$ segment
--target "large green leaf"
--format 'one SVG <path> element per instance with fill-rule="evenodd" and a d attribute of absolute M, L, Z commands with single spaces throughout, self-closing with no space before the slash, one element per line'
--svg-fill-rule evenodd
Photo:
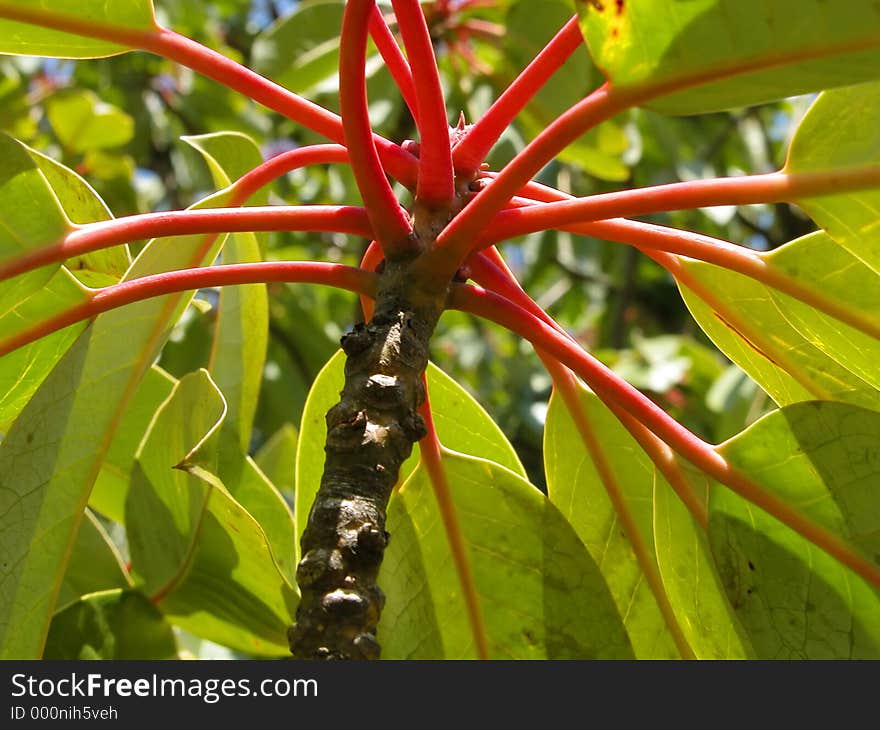
<path fill-rule="evenodd" d="M 487 461 L 445 451 L 441 461 L 448 477 L 480 603 L 491 657 L 509 659 L 632 658 L 632 649 L 614 603 L 596 565 L 562 514 L 534 487 L 513 472 Z M 387 658 L 475 658 L 475 649 L 459 580 L 430 481 L 423 467 L 418 467 L 389 505 L 388 522 L 392 536 L 380 574 L 380 583 L 389 594 L 377 634 Z"/>
<path fill-rule="evenodd" d="M 880 275 L 835 242 L 825 232 L 817 232 L 778 248 L 764 257 L 768 264 L 847 308 L 851 312 L 870 321 L 880 319 Z M 814 346 L 876 389 L 880 389 L 880 341 L 803 302 L 770 289 L 775 304 L 792 326 Z"/>
<path fill-rule="evenodd" d="M 686 278 L 679 285 L 689 309 L 702 328 L 722 351 L 748 373 L 781 405 L 812 399 L 835 399 L 880 409 L 880 392 L 868 381 L 876 381 L 867 373 L 872 369 L 867 359 L 878 344 L 864 335 L 854 338 L 851 345 L 839 354 L 827 345 L 817 341 L 815 328 L 824 335 L 835 330 L 841 338 L 853 333 L 851 328 L 803 306 L 749 277 L 706 263 L 681 259 Z M 817 247 L 828 248 L 828 239 L 804 239 L 791 243 L 779 257 L 788 271 L 821 292 L 834 279 L 835 292 L 846 302 L 851 299 L 854 311 L 861 312 L 874 296 L 871 292 L 859 292 L 855 287 L 866 280 L 864 268 L 856 265 L 830 275 L 823 259 L 816 257 Z M 803 333 L 797 325 L 799 318 L 807 318 L 815 329 Z M 869 347 L 863 355 L 853 353 L 862 343 Z M 811 256 L 815 262 L 800 268 L 798 264 Z M 831 258 L 840 262 L 841 257 L 832 251 Z"/>
<path fill-rule="evenodd" d="M 880 594 L 826 553 L 773 518 L 718 485 L 710 491 L 710 537 L 713 551 L 729 598 L 761 658 L 880 658 Z M 880 465 L 877 435 L 880 431 L 880 413 L 840 403 L 807 401 L 773 412 L 718 449 L 729 462 L 822 526 L 831 529 L 875 561 L 880 553 Z"/>
<path fill-rule="evenodd" d="M 52 621 L 46 647 L 45 658 L 73 660 L 104 659 L 120 660 L 173 659 L 177 654 L 177 644 L 172 628 L 159 612 L 139 591 L 117 589 L 88 595 L 56 614 Z"/>
<path fill-rule="evenodd" d="M 0 656 L 17 658 L 36 657 L 40 655 L 71 542 L 75 536 L 87 499 L 126 407 L 192 294 L 180 293 L 136 303 L 101 315 L 84 331 L 36 391 L 0 446 L 0 514 L 18 516 L 0 524 L 0 553 L 6 558 L 0 565 Z M 186 236 L 154 240 L 141 252 L 126 275 L 127 279 L 167 270 L 197 266 L 213 260 L 223 239 L 212 236 Z M 222 206 L 228 197 L 224 193 L 202 200 L 200 207 Z"/>
<path fill-rule="evenodd" d="M 713 560 L 707 535 L 668 486 L 658 483 L 654 491 L 654 534 L 658 562 L 667 594 L 696 657 L 700 659 L 743 659 L 753 657 L 753 651 L 749 639 L 728 600 Z"/>
<path fill-rule="evenodd" d="M 172 621 L 195 634 L 242 651 L 264 655 L 288 654 L 286 629 L 292 622 L 297 599 L 288 575 L 280 570 L 261 524 L 236 500 L 212 472 L 218 463 L 218 437 L 225 411 L 225 402 L 207 372 L 202 370 L 182 378 L 154 420 L 140 448 L 126 504 L 126 521 L 134 571 L 144 580 L 144 590 Z"/>
<path fill-rule="evenodd" d="M 850 0 L 844 4 L 815 0 L 576 0 L 584 33 L 595 62 L 616 87 L 642 89 L 653 94 L 665 92 L 670 94 L 650 102 L 650 106 L 666 112 L 691 113 L 720 110 L 868 80 L 880 77 L 880 7 L 872 0 Z"/>
<path fill-rule="evenodd" d="M 822 93 L 801 122 L 790 146 L 786 170 L 793 173 L 840 169 L 871 164 L 880 165 L 880 83 L 870 83 Z M 797 201 L 833 239 L 876 272 L 880 273 L 880 227 L 876 224 L 880 216 L 880 189 L 804 199 Z"/>
<path fill-rule="evenodd" d="M 157 29 L 151 0 L 1 0 L 0 5 L 0 53 L 67 58 L 92 58 L 113 55 L 130 49 L 126 46 L 58 30 L 45 28 L 35 24 L 7 19 L 22 17 L 18 14 L 23 11 L 32 14 L 34 21 L 39 22 L 39 16 L 58 19 L 68 18 L 79 24 L 100 24 L 106 26 L 114 26 L 121 30 L 152 31 Z"/>
<path fill-rule="evenodd" d="M 427 371 L 429 396 L 436 428 L 441 442 L 449 449 L 491 460 L 513 471 L 525 479 L 526 474 L 512 446 L 492 419 L 472 397 L 436 366 L 430 363 Z M 303 412 L 297 449 L 295 509 L 296 531 L 300 536 L 306 525 L 310 508 L 318 491 L 324 464 L 324 445 L 326 438 L 325 413 L 338 402 L 344 382 L 345 353 L 338 351 L 323 368 L 313 383 Z M 400 482 L 415 468 L 418 457 L 417 449 L 401 469 Z"/>
<path fill-rule="evenodd" d="M 680 656 L 660 609 L 594 461 L 562 399 L 554 392 L 550 402 L 544 429 L 544 456 L 549 498 L 573 527 L 599 567 L 623 619 L 636 656 L 640 658 L 676 658 Z M 655 473 L 654 466 L 636 442 L 594 394 L 579 386 L 580 406 L 590 425 L 613 475 L 617 486 L 637 526 L 641 539 L 649 550 L 652 561 L 656 560 L 653 542 L 652 511 L 654 483 L 658 481 L 657 490 L 670 490 L 669 484 Z"/>

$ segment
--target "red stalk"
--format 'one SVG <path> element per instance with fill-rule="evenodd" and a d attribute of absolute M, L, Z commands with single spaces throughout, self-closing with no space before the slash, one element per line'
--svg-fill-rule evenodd
<path fill-rule="evenodd" d="M 451 297 L 451 306 L 481 316 L 509 329 L 555 357 L 585 380 L 599 397 L 607 403 L 615 403 L 640 421 L 678 453 L 714 479 L 765 511 L 825 551 L 876 587 L 880 588 L 880 568 L 854 550 L 831 531 L 807 518 L 778 497 L 762 489 L 746 475 L 729 464 L 712 446 L 696 436 L 630 385 L 616 377 L 612 371 L 548 325 L 505 298 L 476 287 L 456 286 Z"/>
<path fill-rule="evenodd" d="M 394 79 L 403 98 L 414 120 L 418 123 L 418 110 L 415 85 L 409 64 L 400 49 L 383 15 L 378 6 L 374 6 L 369 22 L 369 32 L 381 55 Z"/>
<path fill-rule="evenodd" d="M 230 200 L 230 207 L 242 206 L 253 194 L 276 179 L 296 169 L 314 164 L 349 163 L 347 148 L 336 144 L 325 144 L 300 147 L 280 154 L 266 161 L 243 175 L 230 186 L 233 194 Z"/>
<path fill-rule="evenodd" d="M 880 186 L 880 165 L 837 170 L 803 173 L 774 172 L 768 174 L 681 182 L 589 196 L 501 211 L 487 227 L 491 232 L 490 242 L 571 224 L 584 223 L 613 218 L 720 205 L 740 205 L 789 201 L 821 195 L 826 195 Z M 501 181 L 502 172 L 486 189 L 490 190 Z"/>
<path fill-rule="evenodd" d="M 362 258 L 360 265 L 361 269 L 368 272 L 375 272 L 380 263 L 384 260 L 383 254 L 378 242 L 372 241 L 367 248 Z M 369 321 L 372 319 L 374 307 L 373 299 L 365 295 L 360 295 L 360 301 L 365 321 Z"/>
<path fill-rule="evenodd" d="M 375 275 L 353 267 L 321 262 L 263 262 L 255 263 L 224 265 L 172 271 L 125 281 L 99 290 L 87 301 L 0 342 L 0 357 L 14 350 L 63 328 L 113 309 L 146 299 L 183 291 L 192 291 L 206 287 L 275 282 L 302 283 L 315 283 L 347 289 L 369 296 L 375 295 Z"/>
<path fill-rule="evenodd" d="M 78 255 L 132 241 L 165 236 L 252 231 L 315 231 L 340 232 L 367 237 L 372 235 L 365 211 L 361 208 L 349 206 L 270 206 L 266 207 L 200 209 L 142 214 L 77 226 L 58 243 L 0 263 L 0 281 L 53 262 L 61 262 Z"/>
<path fill-rule="evenodd" d="M 342 25 L 339 68 L 340 102 L 345 138 L 353 171 L 374 232 L 370 237 L 378 239 L 386 256 L 400 256 L 411 250 L 413 243 L 410 237 L 411 229 L 407 215 L 395 197 L 379 159 L 371 130 L 366 96 L 365 59 L 369 19 L 375 5 L 374 0 L 349 0 L 345 7 Z"/>
<path fill-rule="evenodd" d="M 807 304 L 870 336 L 880 339 L 880 323 L 877 319 L 848 308 L 845 303 L 802 283 L 771 266 L 762 254 L 725 241 L 689 231 L 624 219 L 613 219 L 560 226 L 560 230 L 580 235 L 589 236 L 633 246 L 652 256 L 674 275 L 681 270 L 680 263 L 671 258 L 653 256 L 651 252 L 668 252 L 719 266 L 751 278 Z M 541 201 L 550 202 L 576 199 L 557 190 L 535 183 L 531 183 L 522 191 Z M 522 207 L 533 204 L 530 200 L 514 198 L 514 205 Z"/>
<path fill-rule="evenodd" d="M 642 448 L 664 476 L 698 523 L 705 529 L 707 522 L 706 506 L 699 499 L 667 446 L 639 421 L 615 404 L 608 402 L 608 406 Z M 564 329 L 524 292 L 494 247 L 468 260 L 472 278 L 482 286 L 495 292 L 519 306 L 577 344 Z M 570 372 L 544 351 L 538 350 L 538 354 L 555 383 Z M 570 411 L 576 404 L 569 395 L 563 396 Z M 573 417 L 577 422 L 578 418 L 573 412 Z"/>
<path fill-rule="evenodd" d="M 456 171 L 465 173 L 477 170 L 508 125 L 547 81 L 584 41 L 576 16 L 563 27 L 491 106 L 488 110 L 469 130 L 453 151 L 453 159 Z"/>
<path fill-rule="evenodd" d="M 391 0 L 413 73 L 418 111 L 418 126 L 420 135 L 419 170 L 416 196 L 418 201 L 429 208 L 444 208 L 450 204 L 454 196 L 454 180 L 447 113 L 436 61 L 428 28 L 418 0 Z"/>

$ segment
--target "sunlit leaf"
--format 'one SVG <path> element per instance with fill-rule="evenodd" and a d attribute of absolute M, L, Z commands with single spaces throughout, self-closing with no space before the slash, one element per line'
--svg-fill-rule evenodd
<path fill-rule="evenodd" d="M 759 658 L 880 658 L 880 593 L 823 551 L 770 516 L 718 485 L 710 491 L 710 540 L 728 597 L 749 635 Z M 807 402 L 775 411 L 718 449 L 732 464 L 819 524 L 829 528 L 876 561 L 880 553 L 880 463 L 876 447 L 880 424 L 880 413 L 840 403 Z"/>
<path fill-rule="evenodd" d="M 551 399 L 544 431 L 544 454 L 548 493 L 551 501 L 571 524 L 597 564 L 617 605 L 638 658 L 676 658 L 680 656 L 655 597 L 640 565 L 625 529 L 597 469 L 596 464 L 561 397 L 556 392 Z M 650 559 L 656 562 L 652 521 L 653 492 L 656 479 L 658 490 L 671 490 L 640 447 L 596 396 L 581 386 L 579 390 L 579 403 L 591 427 L 596 445 L 603 453 L 619 490 L 633 517 L 641 538 L 650 552 Z"/>
<path fill-rule="evenodd" d="M 871 0 L 852 0 L 843 7 L 820 0 L 632 0 L 576 0 L 584 33 L 595 62 L 618 88 L 642 89 L 669 94 L 648 104 L 662 111 L 687 114 L 736 107 L 869 80 L 880 76 L 880 8 Z"/>
<path fill-rule="evenodd" d="M 0 53 L 69 58 L 90 58 L 114 55 L 130 49 L 124 45 L 91 38 L 81 35 L 39 26 L 40 18 L 59 19 L 68 18 L 78 25 L 98 24 L 115 27 L 120 30 L 151 31 L 156 29 L 152 0 L 115 0 L 111 2 L 104 0 L 3 0 L 0 4 Z M 30 16 L 31 22 L 19 22 L 23 12 Z"/>
<path fill-rule="evenodd" d="M 842 169 L 871 164 L 880 165 L 880 83 L 870 83 L 826 92 L 820 95 L 799 125 L 790 147 L 786 170 L 792 173 Z M 804 199 L 797 201 L 833 239 L 876 272 L 880 274 L 880 190 L 872 190 Z"/>

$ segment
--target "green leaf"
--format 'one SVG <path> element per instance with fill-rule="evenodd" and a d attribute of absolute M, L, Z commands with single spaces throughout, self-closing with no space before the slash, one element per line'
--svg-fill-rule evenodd
<path fill-rule="evenodd" d="M 281 493 L 292 497 L 294 493 L 295 481 L 296 456 L 298 437 L 297 429 L 291 424 L 285 424 L 271 436 L 255 455 L 255 462 L 260 469 Z"/>
<path fill-rule="evenodd" d="M 654 491 L 654 534 L 658 562 L 666 591 L 684 633 L 697 659 L 741 659 L 752 658 L 754 653 L 747 635 L 728 600 L 713 560 L 707 535 L 668 486 L 659 483 Z"/>
<path fill-rule="evenodd" d="M 88 496 L 126 407 L 192 295 L 180 293 L 144 301 L 102 314 L 79 337 L 36 391 L 0 446 L 0 514 L 17 514 L 18 518 L 0 523 L 0 609 L 0 657 L 35 658 L 40 655 L 67 557 L 67 549 L 78 527 Z M 126 280 L 162 271 L 198 266 L 213 260 L 223 238 L 199 235 L 157 239 L 146 246 L 130 267 Z M 223 205 L 228 198 L 224 192 L 201 201 L 199 207 Z"/>
<path fill-rule="evenodd" d="M 266 355 L 269 317 L 267 289 L 265 283 L 224 288 L 220 294 L 210 369 L 213 378 L 223 393 L 229 408 L 227 424 L 234 434 L 241 451 L 248 451 Z M 219 133 L 194 137 L 184 137 L 185 141 L 201 153 L 207 161 L 216 185 L 226 187 L 242 175 L 263 162 L 257 143 L 245 135 L 237 133 Z M 256 262 L 262 259 L 257 237 L 251 233 L 237 233 L 229 236 L 222 249 L 223 264 Z M 260 192 L 255 197 L 252 204 L 267 204 L 268 192 Z"/>
<path fill-rule="evenodd" d="M 880 83 L 871 83 L 822 93 L 802 120 L 792 141 L 785 170 L 792 173 L 834 170 L 880 163 Z M 876 272 L 880 274 L 880 230 L 876 224 L 880 214 L 880 189 L 802 199 L 797 202 L 838 243 Z"/>
<path fill-rule="evenodd" d="M 58 597 L 57 605 L 63 607 L 85 595 L 111 589 L 131 587 L 131 582 L 127 575 L 121 556 L 104 529 L 91 511 L 87 509 L 77 534 Z"/>
<path fill-rule="evenodd" d="M 445 452 L 442 461 L 448 478 L 472 569 L 485 623 L 491 657 L 509 659 L 632 658 L 632 650 L 616 608 L 595 563 L 561 513 L 538 490 L 513 472 L 490 462 Z M 377 635 L 387 658 L 475 658 L 475 650 L 461 589 L 434 494 L 425 470 L 419 467 L 389 504 L 388 523 L 392 536 L 378 580 L 388 595 Z"/>
<path fill-rule="evenodd" d="M 637 658 L 680 658 L 680 656 L 657 602 L 593 460 L 563 400 L 555 392 L 551 398 L 544 429 L 544 458 L 549 498 L 573 527 L 599 567 L 623 620 Z M 652 509 L 654 484 L 658 482 L 657 489 L 671 491 L 638 444 L 592 392 L 579 386 L 580 404 L 626 503 L 638 527 L 639 533 L 654 560 Z"/>
<path fill-rule="evenodd" d="M 46 114 L 61 144 L 71 153 L 79 154 L 94 150 L 118 147 L 130 141 L 134 133 L 134 119 L 122 110 L 101 100 L 95 93 L 89 90 L 73 89 L 66 89 L 56 93 L 46 100 Z"/>
<path fill-rule="evenodd" d="M 292 13 L 280 19 L 255 39 L 253 49 L 253 69 L 296 93 L 305 94 L 313 91 L 325 81 L 332 79 L 334 83 L 339 63 L 339 37 L 344 7 L 344 0 L 305 0 L 298 4 Z"/>
<path fill-rule="evenodd" d="M 746 628 L 759 658 L 805 658 L 828 659 L 880 657 L 880 594 L 830 556 L 759 509 L 717 485 L 710 491 L 710 536 L 713 552 L 731 603 Z M 719 448 L 720 453 L 735 467 L 818 523 L 830 529 L 875 560 L 880 559 L 880 452 L 877 448 L 880 419 L 879 413 L 842 403 L 807 402 L 773 412 Z"/>
<path fill-rule="evenodd" d="M 648 104 L 663 112 L 686 114 L 726 109 L 864 81 L 880 77 L 880 7 L 872 0 L 851 0 L 843 6 L 819 0 L 653 0 L 644 2 L 637 0 L 576 0 L 583 31 L 595 62 L 617 88 L 669 94 Z"/>
<path fill-rule="evenodd" d="M 855 314 L 869 320 L 876 319 L 880 310 L 880 276 L 823 232 L 817 232 L 778 248 L 766 255 L 767 264 L 822 293 Z M 880 360 L 880 341 L 832 317 L 805 303 L 770 289 L 775 303 L 788 321 L 810 343 L 874 388 L 880 390 L 880 370 L 876 367 Z"/>
<path fill-rule="evenodd" d="M 798 311 L 825 332 L 835 330 L 844 337 L 853 329 L 794 303 L 787 297 L 750 278 L 714 265 L 681 258 L 681 264 L 687 276 L 679 285 L 686 304 L 703 330 L 728 357 L 741 367 L 780 405 L 815 399 L 834 399 L 880 409 L 880 392 L 863 378 L 865 367 L 851 366 L 864 358 L 851 355 L 852 348 L 871 339 L 864 336 L 856 337 L 842 355 L 817 342 L 814 334 L 803 334 L 794 324 Z M 864 271 L 856 266 L 835 274 L 837 291 L 844 301 L 855 300 L 854 307 L 858 312 L 866 296 L 848 288 L 864 280 Z M 803 239 L 805 243 L 794 241 L 778 256 L 793 273 L 792 265 L 808 256 L 816 256 L 817 246 L 829 247 L 827 239 Z M 821 271 L 814 265 L 795 270 L 804 283 L 822 289 L 828 278 L 824 258 L 817 258 Z M 868 351 L 877 347 L 875 342 Z"/>
<path fill-rule="evenodd" d="M 93 58 L 114 55 L 130 50 L 127 46 L 43 27 L 38 24 L 40 15 L 48 19 L 70 19 L 76 23 L 99 24 L 129 31 L 158 31 L 151 0 L 115 0 L 111 2 L 104 0 L 1 0 L 0 5 L 0 53 L 65 58 Z M 13 21 L 6 18 L 20 18 L 22 12 L 32 14 L 35 23 Z"/>
<path fill-rule="evenodd" d="M 132 659 L 172 659 L 177 657 L 177 644 L 171 627 L 158 611 L 139 591 L 115 589 L 86 596 L 55 615 L 51 623 L 44 659 L 111 659 L 115 660 Z"/>
<path fill-rule="evenodd" d="M 225 413 L 225 402 L 205 370 L 182 377 L 172 394 L 157 415 L 140 448 L 126 505 L 126 519 L 134 571 L 144 579 L 144 590 L 172 622 L 197 635 L 251 654 L 282 656 L 289 653 L 285 631 L 292 622 L 297 599 L 288 576 L 278 567 L 264 529 L 211 472 L 218 460 L 218 436 Z"/>
<path fill-rule="evenodd" d="M 503 433 L 478 403 L 449 377 L 433 364 L 429 364 L 427 372 L 429 395 L 435 424 L 441 443 L 449 449 L 496 462 L 525 478 L 525 470 Z M 338 402 L 344 382 L 345 353 L 338 351 L 328 362 L 315 379 L 304 408 L 297 451 L 295 508 L 296 532 L 299 537 L 305 528 L 311 506 L 319 487 L 324 464 L 324 446 L 326 438 L 325 413 Z M 418 458 L 417 452 L 402 466 L 399 481 L 403 481 L 416 465 Z"/>

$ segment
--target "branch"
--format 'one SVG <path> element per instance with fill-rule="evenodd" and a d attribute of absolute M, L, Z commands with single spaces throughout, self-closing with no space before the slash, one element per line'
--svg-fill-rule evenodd
<path fill-rule="evenodd" d="M 789 201 L 880 186 L 880 165 L 869 165 L 838 170 L 803 173 L 778 172 L 766 174 L 681 182 L 563 200 L 536 206 L 521 207 L 500 212 L 485 229 L 491 231 L 490 242 L 494 243 L 500 240 L 552 228 L 613 218 L 721 205 L 740 205 Z M 491 189 L 501 181 L 503 171 L 487 189 Z"/>
<path fill-rule="evenodd" d="M 367 296 L 375 296 L 376 276 L 353 267 L 321 262 L 263 262 L 255 263 L 224 265 L 172 271 L 130 280 L 101 289 L 94 293 L 89 300 L 38 324 L 0 341 L 0 357 L 65 327 L 94 317 L 101 313 L 139 301 L 168 294 L 219 286 L 276 282 L 324 284 L 360 293 Z"/>
<path fill-rule="evenodd" d="M 396 199 L 380 162 L 372 136 L 366 94 L 365 59 L 369 19 L 375 6 L 374 0 L 350 0 L 345 6 L 341 36 L 339 73 L 340 101 L 346 144 L 355 178 L 375 233 L 368 237 L 378 239 L 387 256 L 400 256 L 412 250 L 411 229 L 407 215 Z"/>
<path fill-rule="evenodd" d="M 400 49 L 380 9 L 375 4 L 369 22 L 369 32 L 381 55 L 393 77 L 404 100 L 414 120 L 417 125 L 419 119 L 415 85 L 409 64 Z"/>
<path fill-rule="evenodd" d="M 142 214 L 77 226 L 57 243 L 0 263 L 0 281 L 48 264 L 58 262 L 93 251 L 132 241 L 166 236 L 253 231 L 306 231 L 339 232 L 368 237 L 373 235 L 364 209 L 351 206 L 269 206 L 265 207 L 200 209 Z"/>
<path fill-rule="evenodd" d="M 452 291 L 451 306 L 476 314 L 503 326 L 551 354 L 585 380 L 605 403 L 615 403 L 640 421 L 678 453 L 714 479 L 765 511 L 848 567 L 876 587 L 880 588 L 880 568 L 854 550 L 836 534 L 807 518 L 775 495 L 764 490 L 745 474 L 729 464 L 716 449 L 696 436 L 629 384 L 618 377 L 608 368 L 543 322 L 508 300 L 479 288 L 456 285 Z"/>
<path fill-rule="evenodd" d="M 453 151 L 453 159 L 456 171 L 464 174 L 477 170 L 491 149 L 511 122 L 547 81 L 583 43 L 583 38 L 576 15 L 565 25 L 497 99 L 480 119 L 476 121 Z"/>
<path fill-rule="evenodd" d="M 876 339 L 880 339 L 880 320 L 849 308 L 845 302 L 827 295 L 768 264 L 766 255 L 723 240 L 692 232 L 658 225 L 622 219 L 614 219 L 560 226 L 560 230 L 579 235 L 583 235 L 634 246 L 650 256 L 652 251 L 672 253 L 719 266 L 751 278 L 807 304 L 832 317 Z M 531 182 L 522 192 L 542 202 L 575 200 L 561 191 Z M 661 263 L 674 275 L 671 266 L 680 271 L 680 263 L 670 258 L 663 258 Z M 533 204 L 531 199 L 515 198 L 513 204 L 522 207 Z"/>
<path fill-rule="evenodd" d="M 454 196 L 454 179 L 447 112 L 435 56 L 428 28 L 418 0 L 391 0 L 413 72 L 418 113 L 417 123 L 420 135 L 419 170 L 416 198 L 429 209 L 440 209 L 448 207 Z"/>

